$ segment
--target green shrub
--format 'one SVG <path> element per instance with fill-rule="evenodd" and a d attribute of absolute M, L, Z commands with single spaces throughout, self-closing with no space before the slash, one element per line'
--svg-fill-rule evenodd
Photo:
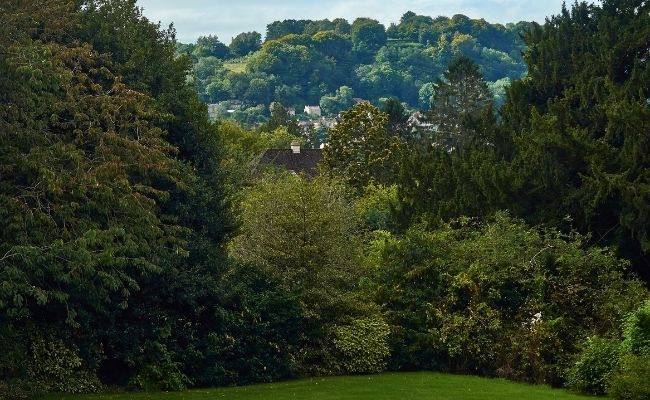
<path fill-rule="evenodd" d="M 390 352 L 387 339 L 390 332 L 388 324 L 380 317 L 368 317 L 353 320 L 349 325 L 337 326 L 334 329 L 335 338 L 334 343 L 336 349 L 341 355 L 338 361 L 343 373 L 375 373 L 382 372 L 386 366 L 386 359 Z"/>
<path fill-rule="evenodd" d="M 611 340 L 594 337 L 587 340 L 582 351 L 577 360 L 567 374 L 567 386 L 578 391 L 597 395 L 604 394 L 606 391 L 608 381 L 618 366 L 620 357 L 620 342 L 616 340 Z"/>
<path fill-rule="evenodd" d="M 637 355 L 646 355 L 650 356 L 650 300 L 646 300 L 644 304 L 628 316 L 624 324 L 624 336 L 623 347 L 624 351 Z"/>
<path fill-rule="evenodd" d="M 102 385 L 94 374 L 84 369 L 82 360 L 78 353 L 76 348 L 68 346 L 60 339 L 50 336 L 35 334 L 31 339 L 31 352 L 27 370 L 27 377 L 30 383 L 31 391 L 78 393 L 98 392 Z"/>
<path fill-rule="evenodd" d="M 188 378 L 179 371 L 179 364 L 172 359 L 172 354 L 163 343 L 151 341 L 147 341 L 144 345 L 141 352 L 138 357 L 134 357 L 133 361 L 139 366 L 138 372 L 130 379 L 129 383 L 132 387 L 148 391 L 153 391 L 166 390 L 177 391 L 185 389 L 185 385 L 190 382 Z"/>
<path fill-rule="evenodd" d="M 611 378 L 608 387 L 608 393 L 613 399 L 620 400 L 645 400 L 650 399 L 650 355 L 639 356 L 628 354 L 622 358 L 620 367 Z"/>

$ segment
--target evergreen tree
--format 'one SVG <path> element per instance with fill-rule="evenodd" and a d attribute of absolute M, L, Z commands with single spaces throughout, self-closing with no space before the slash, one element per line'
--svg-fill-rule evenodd
<path fill-rule="evenodd" d="M 428 115 L 431 122 L 434 126 L 434 132 L 429 140 L 431 144 L 442 148 L 447 151 L 458 150 L 468 143 L 476 139 L 477 133 L 472 129 L 472 125 L 491 101 L 492 96 L 480 72 L 477 64 L 467 57 L 461 56 L 452 60 L 448 67 L 434 85 L 434 93 L 432 97 L 431 110 Z"/>
<path fill-rule="evenodd" d="M 599 5 L 577 3 L 546 22 L 543 27 L 537 26 L 526 35 L 528 50 L 525 55 L 529 68 L 529 77 L 512 84 L 502 113 L 505 124 L 514 132 L 517 154 L 513 165 L 518 175 L 513 188 L 513 201 L 530 221 L 561 224 L 567 215 L 580 230 L 592 232 L 595 242 L 617 245 L 624 255 L 633 259 L 638 271 L 650 278 L 648 255 L 650 249 L 649 230 L 650 200 L 648 167 L 650 150 L 646 134 L 650 117 L 650 68 L 647 61 L 650 6 L 646 1 L 608 0 Z"/>

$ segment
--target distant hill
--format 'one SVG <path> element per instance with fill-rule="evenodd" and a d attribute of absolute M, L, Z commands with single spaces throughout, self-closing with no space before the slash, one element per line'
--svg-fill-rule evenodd
<path fill-rule="evenodd" d="M 401 17 L 400 22 L 386 27 L 373 19 L 359 18 L 350 23 L 344 19 L 326 20 L 291 20 L 277 21 L 267 25 L 266 40 L 262 42 L 260 33 L 254 32 L 243 33 L 234 38 L 230 46 L 221 43 L 216 36 L 200 37 L 196 44 L 179 44 L 177 52 L 189 55 L 194 62 L 195 80 L 200 97 L 207 103 L 218 103 L 230 100 L 242 101 L 243 108 L 235 114 L 242 122 L 260 120 L 260 116 L 246 114 L 267 114 L 268 106 L 273 101 L 300 110 L 306 105 L 321 105 L 325 114 L 335 114 L 353 104 L 352 99 L 363 99 L 377 105 L 383 98 L 396 97 L 412 110 L 429 108 L 431 85 L 441 74 L 454 56 L 463 55 L 470 57 L 479 65 L 494 94 L 497 105 L 501 102 L 505 88 L 512 80 L 520 78 L 527 72 L 522 56 L 524 45 L 521 34 L 532 26 L 532 22 L 520 22 L 503 25 L 489 23 L 482 19 L 473 19 L 459 14 L 452 17 L 430 17 L 408 12 Z"/>

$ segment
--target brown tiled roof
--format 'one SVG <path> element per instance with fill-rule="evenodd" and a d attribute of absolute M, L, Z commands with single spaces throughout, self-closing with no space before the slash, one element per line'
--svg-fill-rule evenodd
<path fill-rule="evenodd" d="M 290 149 L 268 149 L 259 157 L 254 164 L 254 168 L 257 172 L 262 165 L 273 165 L 286 168 L 288 170 L 298 173 L 304 173 L 306 176 L 311 177 L 318 175 L 318 170 L 317 166 L 322 156 L 322 149 L 301 149 L 299 153 L 295 153 Z"/>

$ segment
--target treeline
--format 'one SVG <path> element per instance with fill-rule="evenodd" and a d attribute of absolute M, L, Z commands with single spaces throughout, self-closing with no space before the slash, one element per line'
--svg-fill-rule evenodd
<path fill-rule="evenodd" d="M 91 392 L 109 389 L 164 390 L 261 382 L 315 375 L 371 373 L 387 370 L 433 370 L 494 376 L 561 386 L 622 399 L 647 398 L 650 363 L 648 271 L 648 132 L 650 87 L 648 56 L 649 5 L 642 1 L 605 0 L 599 6 L 582 3 L 564 9 L 542 26 L 533 24 L 525 33 L 528 78 L 513 81 L 498 114 L 482 71 L 474 60 L 456 53 L 433 81 L 421 124 L 409 124 L 404 104 L 391 97 L 378 108 L 366 103 L 344 109 L 323 153 L 320 176 L 312 178 L 250 165 L 265 148 L 287 147 L 301 135 L 283 107 L 275 103 L 264 129 L 248 130 L 231 121 L 210 122 L 193 84 L 186 81 L 193 67 L 190 57 L 178 56 L 174 33 L 144 19 L 134 0 L 62 1 L 7 1 L 0 16 L 0 250 L 0 396 L 19 399 L 45 392 Z"/>
<path fill-rule="evenodd" d="M 334 116 L 340 111 L 354 104 L 354 98 L 363 98 L 377 105 L 382 98 L 396 97 L 413 109 L 428 108 L 431 86 L 455 55 L 465 55 L 479 64 L 500 104 L 510 81 L 524 76 L 526 68 L 521 55 L 525 46 L 520 35 L 532 24 L 525 22 L 505 25 L 491 24 L 482 19 L 476 20 L 460 15 L 433 18 L 409 12 L 402 16 L 399 23 L 386 28 L 375 20 L 361 17 L 350 23 L 344 19 L 326 20 L 291 20 L 277 21 L 268 25 L 264 44 L 259 33 L 251 32 L 239 34 L 228 47 L 215 36 L 201 37 L 196 44 L 179 45 L 179 52 L 190 55 L 194 60 L 195 83 L 202 100 L 207 103 L 217 103 L 229 100 L 241 101 L 246 112 L 234 114 L 240 122 L 259 121 L 268 116 L 268 105 L 275 101 L 300 110 L 306 105 L 321 105 L 327 115 Z M 226 107 L 220 115 L 227 116 Z"/>

